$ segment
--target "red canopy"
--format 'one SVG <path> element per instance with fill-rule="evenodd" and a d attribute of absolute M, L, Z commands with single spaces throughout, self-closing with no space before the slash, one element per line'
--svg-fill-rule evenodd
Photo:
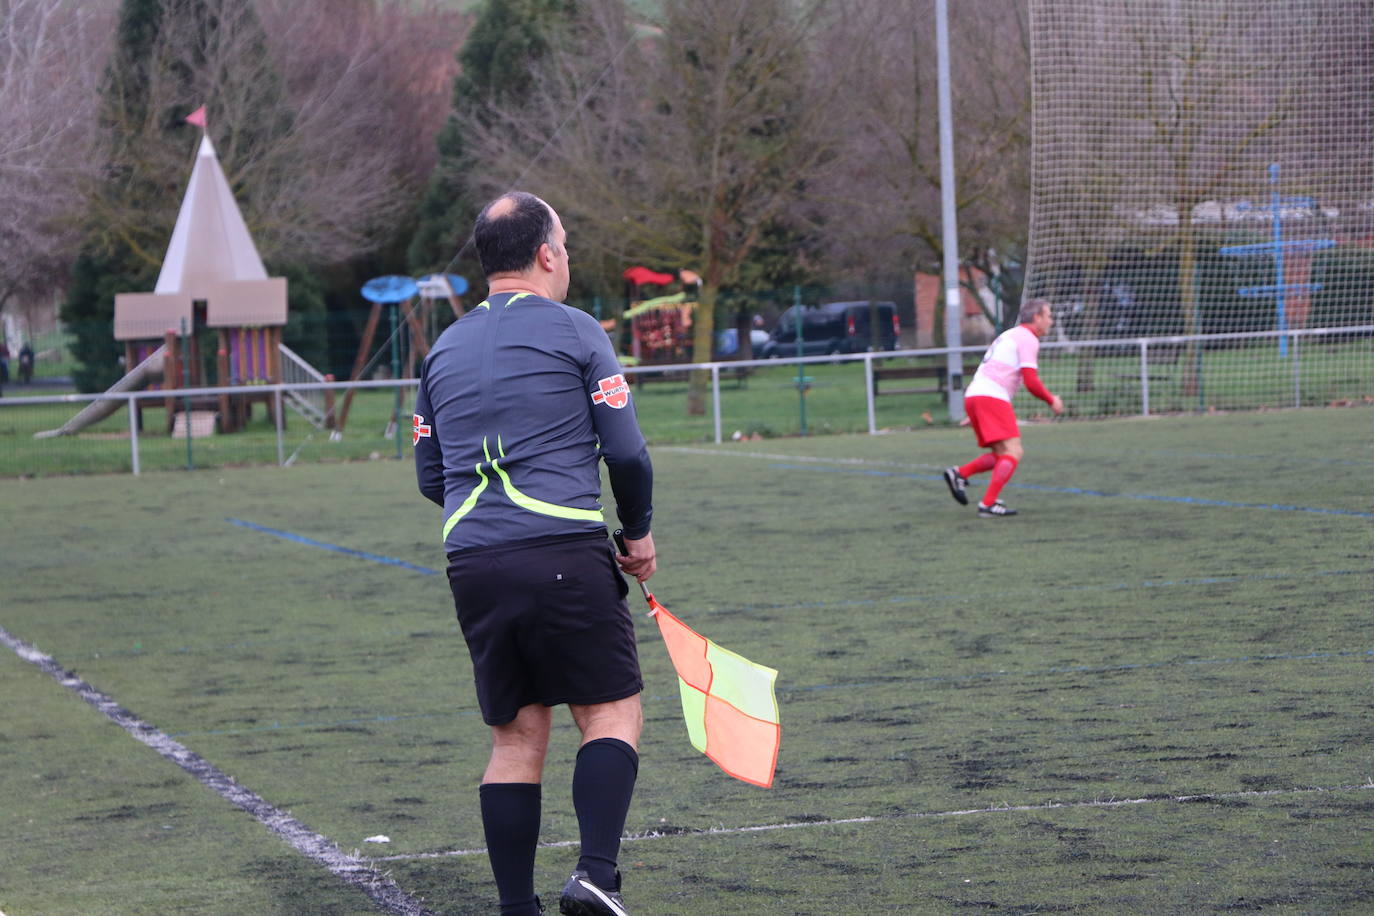
<path fill-rule="evenodd" d="M 649 284 L 666 285 L 675 282 L 676 278 L 672 273 L 660 273 L 642 266 L 636 266 L 626 269 L 623 273 L 623 278 L 637 285 Z"/>

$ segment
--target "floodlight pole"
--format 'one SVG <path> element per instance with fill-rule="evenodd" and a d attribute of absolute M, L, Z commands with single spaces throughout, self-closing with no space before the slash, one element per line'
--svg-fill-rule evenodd
<path fill-rule="evenodd" d="M 955 187 L 947 0 L 936 0 L 939 134 L 943 244 L 943 267 L 947 356 L 948 404 L 950 421 L 958 422 L 964 418 L 962 366 L 961 339 L 962 299 L 959 286 L 959 259 L 955 196 Z"/>

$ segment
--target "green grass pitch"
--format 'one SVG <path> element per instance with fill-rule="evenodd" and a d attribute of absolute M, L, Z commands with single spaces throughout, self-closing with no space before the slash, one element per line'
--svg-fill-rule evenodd
<path fill-rule="evenodd" d="M 1374 448 L 1367 408 L 1027 425 L 1025 461 L 1004 496 L 1022 515 L 989 522 L 951 501 L 938 472 L 977 454 L 969 431 L 952 428 L 655 448 L 658 598 L 714 641 L 777 669 L 784 740 L 774 789 L 731 781 L 688 745 L 671 670 L 650 620 L 637 617 L 647 688 L 641 776 L 621 855 L 628 903 L 636 914 L 1101 913 L 1363 913 L 1374 898 Z M 0 625 L 345 851 L 359 851 L 430 911 L 447 914 L 495 912 L 475 793 L 488 748 L 444 577 L 437 510 L 416 494 L 409 462 L 385 461 L 0 481 Z M 46 673 L 0 646 L 0 912 L 28 914 L 359 914 L 380 912 L 370 900 L 113 724 Z M 569 791 L 576 731 L 560 712 L 547 772 L 537 887 L 549 904 L 576 858 Z"/>

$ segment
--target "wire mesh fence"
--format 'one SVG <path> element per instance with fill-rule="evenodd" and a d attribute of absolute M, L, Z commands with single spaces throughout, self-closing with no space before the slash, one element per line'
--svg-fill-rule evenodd
<path fill-rule="evenodd" d="M 359 381 L 0 398 L 0 476 L 191 469 L 238 465 L 404 458 L 409 455 L 415 379 Z M 1084 341 L 1063 337 L 1043 342 L 1039 367 L 1046 386 L 1063 397 L 1069 420 L 1171 413 L 1374 404 L 1374 324 L 1340 328 Z M 651 443 L 706 443 L 832 433 L 868 433 L 948 424 L 947 348 L 627 368 L 641 425 Z M 1017 397 L 1017 412 L 1025 420 L 1049 419 L 1049 407 L 1021 392 Z M 687 410 L 694 371 L 703 385 L 702 412 Z M 964 347 L 965 381 L 976 368 L 982 348 Z M 231 401 L 241 421 L 225 434 L 219 423 Z M 318 419 L 298 405 L 306 399 L 324 406 Z"/>
<path fill-rule="evenodd" d="M 1033 0 L 1033 179 L 1027 293 L 1053 301 L 1067 336 L 1086 339 L 1320 328 L 1374 323 L 1374 163 L 1367 150 L 1374 133 L 1374 96 L 1367 90 L 1374 71 L 1369 49 L 1373 26 L 1367 4 L 1300 0 L 1162 0 L 1150 4 L 1111 0 Z M 1184 402 L 1205 396 L 1204 379 L 1191 377 L 1213 360 L 1186 341 L 1178 371 L 1187 389 Z M 1233 367 L 1242 388 L 1253 366 Z M 1279 337 L 1280 356 L 1290 342 Z"/>

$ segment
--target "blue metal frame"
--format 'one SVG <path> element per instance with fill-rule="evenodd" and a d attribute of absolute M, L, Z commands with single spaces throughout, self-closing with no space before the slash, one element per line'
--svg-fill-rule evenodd
<path fill-rule="evenodd" d="M 1315 211 L 1316 203 L 1314 198 L 1304 196 L 1283 198 L 1279 190 L 1280 165 L 1276 163 L 1269 166 L 1269 180 L 1272 188 L 1269 205 L 1256 207 L 1248 202 L 1239 205 L 1239 211 L 1263 210 L 1271 212 L 1273 238 L 1271 242 L 1246 245 L 1220 247 L 1218 252 L 1224 256 L 1255 256 L 1268 255 L 1274 257 L 1276 282 L 1271 285 L 1243 287 L 1236 291 L 1242 297 L 1274 297 L 1276 301 L 1277 325 L 1279 331 L 1288 331 L 1285 296 L 1290 293 L 1314 292 L 1322 288 L 1320 283 L 1284 283 L 1284 251 L 1309 252 L 1334 247 L 1336 243 L 1334 239 L 1309 239 L 1285 241 L 1283 237 L 1282 210 L 1284 206 L 1296 206 Z M 1288 357 L 1288 336 L 1280 336 L 1279 341 L 1280 357 Z"/>

